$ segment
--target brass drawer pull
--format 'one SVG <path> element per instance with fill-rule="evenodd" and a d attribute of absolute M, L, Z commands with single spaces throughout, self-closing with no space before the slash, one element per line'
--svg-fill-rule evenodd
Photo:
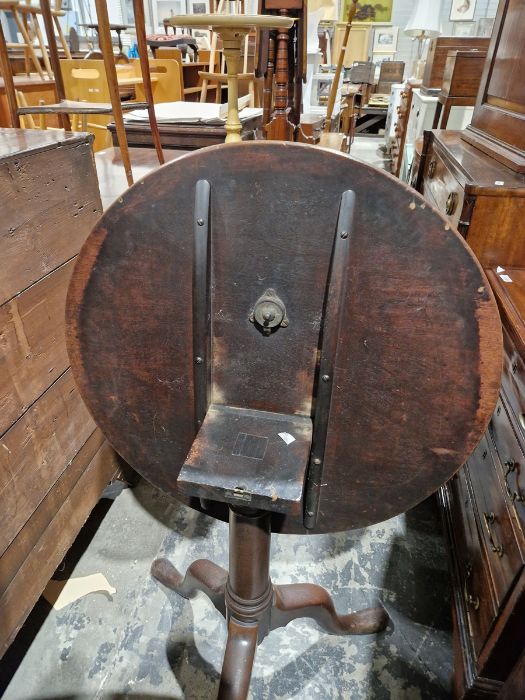
<path fill-rule="evenodd" d="M 447 215 L 452 215 L 456 209 L 457 205 L 457 201 L 458 197 L 456 192 L 451 192 L 448 196 L 446 201 L 445 210 Z"/>
<path fill-rule="evenodd" d="M 470 563 L 468 563 L 466 569 L 466 573 L 463 592 L 465 601 L 467 605 L 476 611 L 478 610 L 480 605 L 480 601 L 478 596 L 474 596 L 469 593 L 467 585 L 470 577 L 472 573 L 472 567 Z"/>
<path fill-rule="evenodd" d="M 484 511 L 483 516 L 484 522 L 487 532 L 491 547 L 492 552 L 496 553 L 500 557 L 502 557 L 504 552 L 503 545 L 497 544 L 492 533 L 490 526 L 494 524 L 496 517 L 493 512 L 488 513 Z"/>
<path fill-rule="evenodd" d="M 430 161 L 428 168 L 428 177 L 429 179 L 433 178 L 435 173 L 436 167 L 436 160 L 434 159 Z"/>
<path fill-rule="evenodd" d="M 513 501 L 517 501 L 521 503 L 525 502 L 525 496 L 518 491 L 513 491 L 510 487 L 508 480 L 508 475 L 515 470 L 516 466 L 515 462 L 511 457 L 504 462 L 504 465 L 506 468 L 504 476 L 505 480 L 505 486 L 508 497 Z"/>

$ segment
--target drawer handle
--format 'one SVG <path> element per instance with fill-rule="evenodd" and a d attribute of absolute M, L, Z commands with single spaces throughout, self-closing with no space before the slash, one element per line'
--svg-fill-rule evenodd
<path fill-rule="evenodd" d="M 436 167 L 436 160 L 434 159 L 430 161 L 428 169 L 428 177 L 429 179 L 433 178 L 435 173 Z"/>
<path fill-rule="evenodd" d="M 484 511 L 483 516 L 484 522 L 487 532 L 491 547 L 492 552 L 496 553 L 500 557 L 502 557 L 504 552 L 503 545 L 497 544 L 495 540 L 490 526 L 494 524 L 496 517 L 493 512 L 488 513 Z"/>
<path fill-rule="evenodd" d="M 525 496 L 518 491 L 513 491 L 510 487 L 508 482 L 508 478 L 509 474 L 515 470 L 516 464 L 514 460 L 510 458 L 503 463 L 506 468 L 504 476 L 505 480 L 505 486 L 508 497 L 513 501 L 517 501 L 522 503 L 525 502 Z"/>
<path fill-rule="evenodd" d="M 448 196 L 446 201 L 445 210 L 447 215 L 452 215 L 457 207 L 457 201 L 458 197 L 456 192 L 451 192 Z"/>
<path fill-rule="evenodd" d="M 473 608 L 473 610 L 477 611 L 480 605 L 480 601 L 478 596 L 474 596 L 468 592 L 468 580 L 472 573 L 472 567 L 470 563 L 468 563 L 466 569 L 466 573 L 464 587 L 464 597 L 465 601 L 468 606 Z"/>

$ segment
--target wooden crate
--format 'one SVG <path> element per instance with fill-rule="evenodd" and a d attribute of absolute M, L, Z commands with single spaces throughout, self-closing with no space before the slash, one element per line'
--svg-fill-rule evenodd
<path fill-rule="evenodd" d="M 117 457 L 95 425 L 79 395 L 71 373 L 65 345 L 64 309 L 67 288 L 77 253 L 102 210 L 89 135 L 49 131 L 0 129 L 0 199 L 3 205 L 0 226 L 0 614 L 0 656 L 7 649 L 104 489 L 118 469 Z"/>

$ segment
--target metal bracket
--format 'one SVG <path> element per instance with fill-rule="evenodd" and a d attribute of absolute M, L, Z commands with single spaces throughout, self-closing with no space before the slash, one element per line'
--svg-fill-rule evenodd
<path fill-rule="evenodd" d="M 206 414 L 210 401 L 211 371 L 211 331 L 210 266 L 210 185 L 207 180 L 200 180 L 196 183 L 195 192 L 194 225 L 193 286 L 192 291 L 193 333 L 193 370 L 194 392 L 194 412 L 195 430 L 198 431 Z"/>
<path fill-rule="evenodd" d="M 342 193 L 325 296 L 321 343 L 320 360 L 316 380 L 317 390 L 313 426 L 312 447 L 306 481 L 305 493 L 304 526 L 309 529 L 315 527 L 319 505 L 326 440 L 330 413 L 330 407 L 338 342 L 346 289 L 346 275 L 348 267 L 351 234 L 353 226 L 355 206 L 355 192 L 348 190 Z"/>

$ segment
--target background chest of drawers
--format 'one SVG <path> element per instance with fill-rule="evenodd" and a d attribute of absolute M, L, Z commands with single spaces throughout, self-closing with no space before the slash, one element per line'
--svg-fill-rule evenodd
<path fill-rule="evenodd" d="M 464 467 L 439 493 L 450 550 L 454 605 L 455 696 L 463 698 L 480 698 L 497 697 L 525 646 L 525 471 L 525 289 L 525 269 L 506 268 L 502 273 L 488 272 L 502 314 L 505 356 L 500 397 L 486 434 Z"/>
<path fill-rule="evenodd" d="M 525 175 L 516 172 L 498 162 L 461 138 L 461 131 L 426 131 L 416 183 L 416 187 L 434 207 L 447 217 L 465 238 L 484 267 L 503 265 L 525 266 Z"/>

